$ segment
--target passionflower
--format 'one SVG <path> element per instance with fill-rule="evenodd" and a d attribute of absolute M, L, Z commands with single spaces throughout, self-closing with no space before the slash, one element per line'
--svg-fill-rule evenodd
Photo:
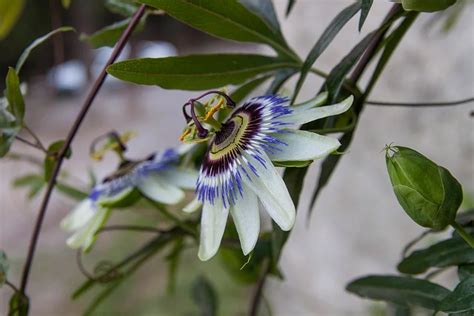
<path fill-rule="evenodd" d="M 67 239 L 67 244 L 72 248 L 81 248 L 85 251 L 89 249 L 95 240 L 96 233 L 104 224 L 110 214 L 112 208 L 128 206 L 134 202 L 142 195 L 157 202 L 170 205 L 178 203 L 183 199 L 185 195 L 182 189 L 194 189 L 198 174 L 194 169 L 178 167 L 178 163 L 181 151 L 173 149 L 168 149 L 161 153 L 156 153 L 143 160 L 137 161 L 126 161 L 122 163 L 118 170 L 93 188 L 86 199 L 79 203 L 61 223 L 61 228 L 75 233 Z"/>
<path fill-rule="evenodd" d="M 232 101 L 226 103 L 228 107 L 233 107 L 225 119 L 219 122 L 219 113 L 212 113 L 212 117 L 205 115 L 206 120 L 200 120 L 193 109 L 199 98 L 190 100 L 186 105 L 191 105 L 191 120 L 187 126 L 195 126 L 199 137 L 209 139 L 209 145 L 203 160 L 196 186 L 197 199 L 202 205 L 200 245 L 198 255 L 204 262 L 214 256 L 218 250 L 223 236 L 229 211 L 234 221 L 244 255 L 248 254 L 254 249 L 260 230 L 259 203 L 281 229 L 287 231 L 293 227 L 296 213 L 295 208 L 284 182 L 272 163 L 283 164 L 287 162 L 310 161 L 326 156 L 337 149 L 341 145 L 337 139 L 298 129 L 300 125 L 322 118 L 339 114 L 348 110 L 353 102 L 352 96 L 337 104 L 322 106 L 326 101 L 328 93 L 323 93 L 311 100 L 302 104 L 290 106 L 287 98 L 272 95 L 253 98 L 236 107 Z M 212 91 L 227 99 L 231 99 L 219 91 Z M 217 129 L 215 122 L 207 125 L 209 118 L 218 122 Z M 189 209 L 196 209 L 197 202 L 195 201 Z"/>

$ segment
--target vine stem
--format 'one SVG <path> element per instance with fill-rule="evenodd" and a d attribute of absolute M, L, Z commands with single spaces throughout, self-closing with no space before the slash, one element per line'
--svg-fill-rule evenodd
<path fill-rule="evenodd" d="M 57 157 L 53 171 L 40 207 L 30 242 L 27 256 L 22 275 L 21 281 L 20 292 L 25 295 L 32 264 L 43 221 L 46 213 L 47 207 L 63 162 L 67 152 L 79 129 L 86 115 L 103 84 L 107 75 L 106 68 L 114 62 L 121 52 L 130 37 L 145 11 L 146 5 L 141 5 L 136 11 L 125 30 L 122 34 L 105 66 L 103 68 L 86 98 L 82 107 L 68 134 L 64 144 Z"/>
<path fill-rule="evenodd" d="M 404 107 L 402 106 L 421 107 L 426 107 L 449 106 L 462 105 L 464 104 L 474 102 L 474 97 L 459 100 L 442 102 L 390 102 L 370 100 L 366 101 L 365 103 L 369 105 L 382 106 L 395 106 L 393 107 L 399 106 Z"/>

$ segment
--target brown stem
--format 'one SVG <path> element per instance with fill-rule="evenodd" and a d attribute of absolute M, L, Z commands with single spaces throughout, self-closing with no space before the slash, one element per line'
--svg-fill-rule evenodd
<path fill-rule="evenodd" d="M 37 135 L 25 124 L 23 127 L 23 129 L 31 135 L 40 149 L 45 152 L 47 152 L 47 150 L 46 148 L 41 141 Z"/>
<path fill-rule="evenodd" d="M 122 34 L 113 51 L 109 59 L 96 80 L 92 88 L 86 98 L 80 112 L 71 128 L 63 146 L 58 155 L 47 189 L 43 198 L 31 238 L 27 257 L 23 271 L 20 289 L 21 293 L 25 294 L 26 289 L 35 251 L 41 228 L 45 215 L 49 201 L 63 162 L 67 152 L 95 98 L 103 84 L 107 75 L 106 68 L 113 63 L 121 52 L 132 33 L 145 11 L 145 5 L 141 5 L 133 16 L 129 24 L 126 29 Z"/>
<path fill-rule="evenodd" d="M 270 258 L 267 257 L 263 262 L 262 265 L 261 273 L 255 288 L 249 313 L 249 316 L 256 316 L 258 312 L 258 308 L 260 304 L 261 299 L 263 296 L 263 289 L 267 276 L 270 271 L 271 266 L 270 263 Z"/>
<path fill-rule="evenodd" d="M 34 143 L 22 137 L 17 135 L 16 137 L 15 135 L 15 139 L 29 146 L 40 150 L 44 152 L 46 152 L 38 143 Z"/>

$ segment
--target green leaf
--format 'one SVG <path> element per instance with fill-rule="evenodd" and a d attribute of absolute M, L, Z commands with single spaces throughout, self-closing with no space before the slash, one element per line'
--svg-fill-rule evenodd
<path fill-rule="evenodd" d="M 266 94 L 278 94 L 279 91 L 288 79 L 297 72 L 297 69 L 287 68 L 287 69 L 283 69 L 278 71 L 275 75 L 273 80 L 268 88 L 266 92 Z"/>
<path fill-rule="evenodd" d="M 94 49 L 106 46 L 113 47 L 116 43 L 130 22 L 131 18 L 127 18 L 127 19 L 120 21 L 105 27 L 90 35 L 84 34 L 80 34 L 80 40 L 85 41 Z M 147 15 L 143 15 L 145 16 L 142 18 L 133 33 L 141 31 L 144 27 L 146 20 Z"/>
<path fill-rule="evenodd" d="M 426 12 L 433 12 L 437 11 L 444 10 L 456 3 L 456 0 L 429 0 L 431 1 L 423 0 L 401 0 L 404 10 L 410 11 L 413 10 L 413 11 Z"/>
<path fill-rule="evenodd" d="M 69 8 L 71 4 L 71 0 L 61 0 L 61 1 L 63 8 L 68 9 L 69 9 Z"/>
<path fill-rule="evenodd" d="M 25 4 L 25 0 L 0 0 L 0 40 L 3 40 L 9 33 L 14 26 L 21 14 L 23 10 Z"/>
<path fill-rule="evenodd" d="M 230 96 L 233 101 L 237 104 L 244 100 L 249 94 L 264 82 L 270 78 L 270 76 L 264 76 L 252 80 L 247 82 L 232 92 Z"/>
<path fill-rule="evenodd" d="M 58 33 L 63 32 L 75 31 L 74 27 L 65 26 L 56 29 L 40 37 L 35 40 L 23 51 L 18 60 L 15 68 L 18 74 L 20 74 L 21 69 L 30 54 L 33 50 L 34 49 L 46 41 L 52 36 Z"/>
<path fill-rule="evenodd" d="M 453 292 L 446 296 L 442 301 L 439 306 L 439 310 L 448 313 L 458 313 L 474 311 L 474 277 L 469 277 L 471 278 L 467 278 L 457 285 Z"/>
<path fill-rule="evenodd" d="M 265 21 L 257 15 L 251 12 L 243 5 L 235 0 L 228 0 L 224 3 L 220 0 L 208 0 L 204 1 L 196 0 L 140 0 L 140 2 L 165 11 L 170 15 L 180 21 L 209 34 L 221 38 L 245 42 L 254 42 L 267 44 L 271 46 L 282 55 L 294 60 L 299 60 L 295 54 L 287 45 L 284 39 L 279 32 L 275 32 Z M 265 15 L 267 19 L 269 15 Z"/>
<path fill-rule="evenodd" d="M 442 241 L 424 249 L 415 251 L 401 261 L 398 266 L 398 270 L 402 273 L 409 274 L 417 274 L 422 273 L 433 267 L 437 267 L 439 268 L 468 263 L 474 263 L 474 250 L 462 239 L 458 237 L 453 237 L 453 238 Z"/>
<path fill-rule="evenodd" d="M 353 281 L 347 285 L 346 290 L 359 296 L 366 298 L 390 302 L 404 306 L 418 306 L 433 310 L 435 310 L 440 301 L 446 297 L 451 291 L 441 286 L 422 279 L 416 279 L 408 277 L 381 275 L 370 275 Z"/>
<path fill-rule="evenodd" d="M 295 100 L 306 78 L 309 71 L 314 63 L 317 59 L 325 50 L 333 40 L 346 23 L 360 10 L 361 6 L 361 2 L 356 2 L 347 7 L 343 10 L 334 18 L 313 47 L 307 57 L 301 69 L 301 73 L 295 88 L 295 91 L 293 95 L 292 102 Z"/>
<path fill-rule="evenodd" d="M 5 92 L 6 98 L 8 102 L 8 106 L 7 110 L 15 116 L 18 125 L 22 125 L 25 112 L 25 104 L 22 93 L 20 87 L 20 81 L 17 72 L 10 66 L 6 78 L 6 88 Z"/>
<path fill-rule="evenodd" d="M 296 2 L 296 0 L 288 0 L 287 9 L 286 7 L 285 16 L 287 17 L 289 16 Z"/>
<path fill-rule="evenodd" d="M 60 192 L 69 197 L 75 200 L 80 201 L 84 199 L 88 196 L 88 193 L 82 191 L 64 183 L 58 182 L 57 181 L 55 188 L 56 189 Z"/>
<path fill-rule="evenodd" d="M 474 264 L 462 264 L 458 266 L 458 276 L 460 281 L 462 281 L 468 278 L 473 277 L 474 277 Z"/>
<path fill-rule="evenodd" d="M 60 152 L 64 145 L 65 141 L 64 140 L 60 140 L 53 143 L 49 146 L 47 150 L 47 154 L 44 161 L 44 178 L 46 182 L 49 181 L 51 176 L 58 156 Z M 70 148 L 68 148 L 67 152 L 66 150 L 65 158 L 69 158 L 72 154 L 72 152 Z"/>
<path fill-rule="evenodd" d="M 266 23 L 277 36 L 283 37 L 278 19 L 273 5 L 272 0 L 239 0 L 240 3 L 246 7 L 249 11 L 258 16 Z"/>
<path fill-rule="evenodd" d="M 361 12 L 358 29 L 359 29 L 359 33 L 360 32 L 371 8 L 373 3 L 373 0 L 361 0 Z"/>
<path fill-rule="evenodd" d="M 29 189 L 28 196 L 29 199 L 31 199 L 37 195 L 45 185 L 45 181 L 43 177 L 43 176 L 36 174 L 26 174 L 26 175 L 16 178 L 13 183 L 13 186 L 18 188 L 25 187 Z"/>
<path fill-rule="evenodd" d="M 218 305 L 217 294 L 211 283 L 203 276 L 199 276 L 193 283 L 192 288 L 192 297 L 194 302 L 198 305 L 201 316 L 216 316 L 217 314 Z"/>
<path fill-rule="evenodd" d="M 119 14 L 123 16 L 128 17 L 132 16 L 137 10 L 139 6 L 132 0 L 106 0 L 105 3 L 105 7 L 110 11 L 113 13 Z"/>
<path fill-rule="evenodd" d="M 5 252 L 2 250 L 0 250 L 0 289 L 5 283 L 7 279 L 7 276 L 9 268 L 9 262 Z"/>
<path fill-rule="evenodd" d="M 274 165 L 277 167 L 285 167 L 300 168 L 308 166 L 314 161 L 310 160 L 307 160 L 309 161 L 273 161 Z"/>
<path fill-rule="evenodd" d="M 16 127 L 17 128 L 5 129 L 0 129 L 0 158 L 4 157 L 9 151 L 10 148 L 16 136 L 20 130 L 20 128 Z"/>
<path fill-rule="evenodd" d="M 112 75 L 122 80 L 128 81 L 139 84 L 152 85 L 157 85 L 167 89 L 198 90 L 205 90 L 213 88 L 218 88 L 230 84 L 238 84 L 254 77 L 259 74 L 267 73 L 282 68 L 294 66 L 294 64 L 270 57 L 258 55 L 230 54 L 217 54 L 213 55 L 196 55 L 160 58 L 148 58 L 128 60 L 113 64 L 106 70 Z"/>
<path fill-rule="evenodd" d="M 12 296 L 9 303 L 9 309 L 8 316 L 28 316 L 29 306 L 29 298 L 21 293 L 19 292 L 15 292 Z"/>
<path fill-rule="evenodd" d="M 170 252 L 166 257 L 166 260 L 168 264 L 168 285 L 167 287 L 168 293 L 172 294 L 175 292 L 178 267 L 181 257 L 182 252 L 184 249 L 185 244 L 183 238 L 177 238 L 174 243 Z"/>

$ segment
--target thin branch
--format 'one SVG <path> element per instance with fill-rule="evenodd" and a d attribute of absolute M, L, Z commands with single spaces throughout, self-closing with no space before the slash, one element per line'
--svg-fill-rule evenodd
<path fill-rule="evenodd" d="M 47 150 L 46 148 L 41 141 L 37 135 L 26 125 L 23 126 L 23 127 L 25 131 L 26 131 L 32 136 L 36 143 L 42 151 L 47 152 Z"/>
<path fill-rule="evenodd" d="M 99 230 L 98 230 L 96 234 L 99 234 L 103 232 L 110 231 L 136 231 L 140 232 L 161 233 L 166 233 L 166 231 L 157 228 L 145 226 L 133 225 L 112 225 L 103 227 Z"/>
<path fill-rule="evenodd" d="M 145 5 L 141 5 L 133 16 L 128 26 L 122 34 L 113 51 L 109 59 L 103 68 L 86 98 L 81 110 L 69 132 L 64 144 L 58 156 L 46 191 L 41 204 L 33 232 L 31 238 L 29 246 L 27 258 L 23 270 L 20 290 L 24 295 L 25 293 L 36 247 L 44 218 L 46 213 L 47 207 L 64 159 L 68 150 L 93 102 L 104 82 L 107 75 L 106 68 L 115 61 L 121 52 L 132 33 L 145 11 Z"/>
<path fill-rule="evenodd" d="M 249 316 L 257 316 L 259 304 L 263 296 L 263 288 L 269 272 L 271 267 L 270 262 L 271 258 L 266 257 L 262 263 L 261 273 L 260 275 L 257 283 L 254 290 L 254 295 L 253 295 L 249 313 Z"/>
<path fill-rule="evenodd" d="M 15 138 L 17 140 L 33 148 L 38 149 L 45 153 L 46 153 L 46 149 L 45 151 L 38 143 L 34 143 L 20 136 L 16 135 Z"/>
<path fill-rule="evenodd" d="M 369 105 L 384 106 L 394 106 L 394 107 L 398 106 L 405 107 L 403 106 L 416 107 L 436 107 L 451 106 L 460 105 L 469 103 L 474 102 L 474 97 L 453 101 L 439 102 L 390 102 L 370 100 L 366 101 L 365 103 Z"/>
<path fill-rule="evenodd" d="M 12 283 L 8 280 L 5 280 L 5 284 L 10 287 L 13 291 L 18 292 L 19 292 L 19 289 Z"/>

